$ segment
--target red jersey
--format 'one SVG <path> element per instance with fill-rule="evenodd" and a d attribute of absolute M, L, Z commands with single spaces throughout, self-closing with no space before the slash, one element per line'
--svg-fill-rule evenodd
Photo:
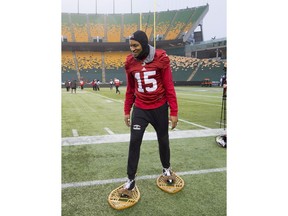
<path fill-rule="evenodd" d="M 177 116 L 178 112 L 178 108 L 175 90 L 174 85 L 172 78 L 172 73 L 170 65 L 170 60 L 165 51 L 164 50 L 156 49 L 153 61 L 149 63 L 144 63 L 135 59 L 131 54 L 127 56 L 125 64 L 126 76 L 127 84 L 127 88 L 124 107 L 124 111 L 125 115 L 130 114 L 131 108 L 134 102 L 136 107 L 143 109 L 154 109 L 159 107 L 168 102 L 170 109 L 170 116 Z"/>
<path fill-rule="evenodd" d="M 118 79 L 116 79 L 114 80 L 115 86 L 119 87 L 120 85 L 120 80 Z"/>

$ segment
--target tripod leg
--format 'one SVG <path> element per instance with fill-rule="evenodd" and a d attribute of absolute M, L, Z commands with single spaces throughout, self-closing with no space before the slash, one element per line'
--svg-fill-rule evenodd
<path fill-rule="evenodd" d="M 223 122 L 224 126 L 224 131 L 226 128 L 226 95 L 224 95 L 224 106 L 223 110 L 224 114 Z"/>
<path fill-rule="evenodd" d="M 220 125 L 220 128 L 222 128 L 222 121 L 224 126 L 224 131 L 226 128 L 226 90 L 225 92 L 223 88 L 222 104 L 221 109 Z"/>
<path fill-rule="evenodd" d="M 223 115 L 224 107 L 224 96 L 222 96 L 222 103 L 221 110 L 220 123 L 220 128 L 222 128 Z"/>

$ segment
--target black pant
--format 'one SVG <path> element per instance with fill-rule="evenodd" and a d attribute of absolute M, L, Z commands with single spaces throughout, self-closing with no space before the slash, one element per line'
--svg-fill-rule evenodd
<path fill-rule="evenodd" d="M 139 160 L 140 156 L 140 149 L 142 142 L 143 137 L 145 130 L 149 123 L 153 126 L 155 130 L 157 135 L 158 143 L 160 158 L 162 165 L 165 169 L 170 167 L 170 155 L 169 138 L 168 129 L 169 125 L 168 118 L 168 106 L 165 102 L 165 104 L 158 108 L 151 110 L 145 110 L 138 108 L 134 106 L 132 113 L 130 141 L 129 150 L 127 170 L 127 174 L 129 179 L 134 179 L 136 174 Z"/>
<path fill-rule="evenodd" d="M 119 86 L 116 86 L 116 93 L 119 93 L 120 95 Z"/>

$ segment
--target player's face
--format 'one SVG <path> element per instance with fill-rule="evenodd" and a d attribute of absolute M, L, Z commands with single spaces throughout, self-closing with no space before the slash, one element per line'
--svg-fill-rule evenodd
<path fill-rule="evenodd" d="M 142 52 L 142 47 L 141 45 L 138 41 L 132 40 L 129 41 L 130 49 L 131 51 L 133 56 L 136 57 Z"/>

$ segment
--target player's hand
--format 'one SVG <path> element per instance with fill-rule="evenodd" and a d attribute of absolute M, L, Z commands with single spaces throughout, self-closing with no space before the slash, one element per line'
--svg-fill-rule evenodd
<path fill-rule="evenodd" d="M 178 116 L 170 116 L 170 119 L 169 119 L 171 123 L 171 130 L 173 130 L 177 125 L 178 120 Z"/>
<path fill-rule="evenodd" d="M 128 128 L 129 126 L 130 128 L 130 115 L 125 115 L 124 117 L 124 121 Z"/>

